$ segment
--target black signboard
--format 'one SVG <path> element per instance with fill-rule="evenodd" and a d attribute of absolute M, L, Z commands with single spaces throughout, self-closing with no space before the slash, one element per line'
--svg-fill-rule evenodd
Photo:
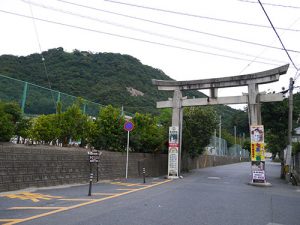
<path fill-rule="evenodd" d="M 98 163 L 100 159 L 100 152 L 88 152 L 89 158 L 89 162 L 92 163 Z"/>

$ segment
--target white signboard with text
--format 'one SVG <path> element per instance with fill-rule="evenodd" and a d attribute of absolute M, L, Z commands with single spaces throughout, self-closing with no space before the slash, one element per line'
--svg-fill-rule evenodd
<path fill-rule="evenodd" d="M 179 130 L 178 126 L 171 126 L 173 127 L 169 127 L 169 141 L 168 164 L 168 178 L 178 178 L 179 175 L 178 170 L 179 165 L 178 164 L 179 143 Z"/>

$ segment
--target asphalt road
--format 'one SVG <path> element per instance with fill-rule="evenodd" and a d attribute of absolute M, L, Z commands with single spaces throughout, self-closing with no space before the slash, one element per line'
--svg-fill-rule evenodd
<path fill-rule="evenodd" d="M 91 197 L 87 196 L 89 186 L 85 185 L 61 188 L 40 189 L 30 192 L 0 193 L 0 224 L 45 225 L 272 225 L 300 225 L 300 187 L 295 187 L 279 179 L 280 165 L 275 163 L 266 163 L 267 180 L 272 183 L 272 187 L 257 187 L 246 184 L 250 181 L 250 162 L 202 169 L 184 175 L 185 178 L 171 181 L 163 179 L 147 179 L 146 185 L 142 184 L 142 180 L 114 181 L 101 182 L 93 185 L 93 193 Z"/>

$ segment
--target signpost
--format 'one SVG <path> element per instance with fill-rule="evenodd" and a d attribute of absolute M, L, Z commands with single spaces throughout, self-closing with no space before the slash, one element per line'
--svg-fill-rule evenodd
<path fill-rule="evenodd" d="M 89 189 L 88 196 L 91 196 L 92 184 L 93 178 L 92 167 L 92 163 L 97 163 L 97 182 L 98 180 L 98 165 L 100 158 L 101 153 L 98 151 L 90 151 L 92 152 L 88 152 L 90 166 L 90 170 L 89 185 Z"/>
<path fill-rule="evenodd" d="M 127 147 L 126 152 L 127 150 L 126 165 L 126 180 L 128 177 L 128 168 L 129 152 L 129 136 L 130 130 L 131 132 L 134 128 L 134 124 L 130 121 L 126 121 L 124 125 L 124 130 L 127 131 Z"/>
<path fill-rule="evenodd" d="M 173 127 L 169 127 L 169 143 L 168 166 L 168 178 L 178 178 L 179 176 L 178 154 L 179 152 L 179 127 L 177 126 L 171 126 Z"/>
<path fill-rule="evenodd" d="M 252 182 L 255 183 L 264 183 L 266 182 L 265 171 L 265 160 L 264 139 L 264 129 L 263 125 L 252 125 L 254 126 L 250 126 L 251 144 L 251 162 L 252 178 Z"/>

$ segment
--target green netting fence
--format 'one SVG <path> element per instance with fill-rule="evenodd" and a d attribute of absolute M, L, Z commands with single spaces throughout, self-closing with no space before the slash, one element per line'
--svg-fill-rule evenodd
<path fill-rule="evenodd" d="M 32 116 L 44 114 L 51 114 L 56 113 L 57 103 L 61 102 L 62 107 L 62 111 L 64 111 L 76 101 L 78 97 L 54 90 L 13 78 L 5 76 L 0 74 L 0 100 L 5 101 L 11 101 L 19 103 L 23 113 L 28 116 Z M 96 117 L 98 115 L 99 111 L 104 105 L 87 100 L 81 97 L 83 105 L 82 111 L 88 115 Z M 127 115 L 132 116 L 130 113 L 124 113 Z"/>

